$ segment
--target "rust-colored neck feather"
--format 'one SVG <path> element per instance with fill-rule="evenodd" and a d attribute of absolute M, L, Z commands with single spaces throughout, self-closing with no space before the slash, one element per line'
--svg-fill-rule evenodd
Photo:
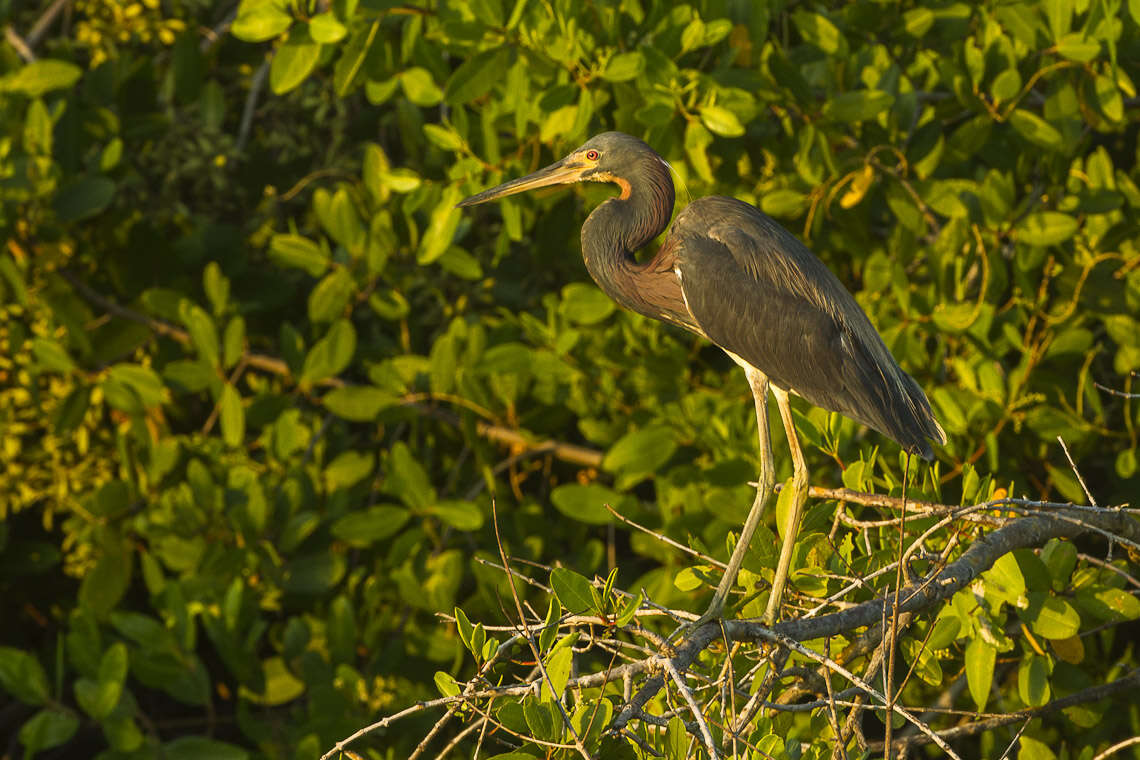
<path fill-rule="evenodd" d="M 671 217 L 675 198 L 674 187 L 666 164 L 654 154 L 647 154 L 634 163 L 622 178 L 615 175 L 608 178 L 622 189 L 621 197 L 608 199 L 592 212 L 583 225 L 581 236 L 584 261 L 591 276 L 606 293 L 622 306 L 652 318 L 666 321 L 693 329 L 675 273 L 672 247 L 666 242 L 651 260 L 641 265 L 632 254 L 652 240 L 665 229 Z"/>

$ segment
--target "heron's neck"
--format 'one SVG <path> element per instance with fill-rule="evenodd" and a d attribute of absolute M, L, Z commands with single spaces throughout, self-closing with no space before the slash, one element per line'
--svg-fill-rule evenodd
<path fill-rule="evenodd" d="M 622 196 L 605 201 L 589 215 L 581 230 L 583 256 L 588 271 L 600 287 L 612 298 L 625 307 L 654 318 L 661 318 L 660 314 L 651 313 L 640 294 L 645 285 L 644 278 L 652 272 L 673 274 L 671 263 L 658 260 L 660 255 L 643 264 L 637 262 L 633 254 L 652 240 L 664 230 L 670 220 L 675 200 L 674 187 L 665 163 L 655 158 L 646 160 L 628 180 L 619 184 L 623 191 Z"/>

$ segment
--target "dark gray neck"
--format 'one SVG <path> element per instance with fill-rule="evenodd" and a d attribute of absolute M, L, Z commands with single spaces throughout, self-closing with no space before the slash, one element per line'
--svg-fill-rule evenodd
<path fill-rule="evenodd" d="M 629 195 L 608 199 L 592 212 L 583 225 L 581 235 L 583 256 L 587 269 L 597 284 L 612 298 L 622 306 L 654 318 L 661 318 L 660 314 L 652 313 L 640 293 L 640 278 L 650 270 L 659 270 L 661 262 L 638 263 L 632 255 L 664 230 L 670 220 L 675 200 L 674 187 L 665 164 L 654 156 L 642 160 L 628 179 Z"/>

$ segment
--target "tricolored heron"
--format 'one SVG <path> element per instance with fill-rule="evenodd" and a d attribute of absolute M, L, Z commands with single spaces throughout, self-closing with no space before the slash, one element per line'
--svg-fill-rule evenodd
<path fill-rule="evenodd" d="M 775 482 L 767 412 L 768 390 L 775 396 L 793 460 L 793 502 L 764 619 L 770 625 L 778 615 L 802 508 L 807 495 L 808 473 L 794 427 L 789 395 L 794 392 L 818 407 L 846 415 L 897 441 L 909 452 L 932 458 L 930 439 L 942 444 L 947 440 L 921 388 L 896 362 L 865 314 L 843 285 L 803 243 L 756 207 L 729 197 L 712 196 L 695 200 L 678 214 L 665 241 L 651 259 L 641 264 L 632 255 L 667 227 L 676 197 L 667 163 L 643 141 L 621 132 L 598 134 L 555 164 L 462 200 L 458 206 L 469 206 L 549 185 L 591 181 L 617 184 L 620 194 L 601 203 L 585 220 L 580 235 L 585 266 L 597 284 L 620 305 L 646 316 L 684 328 L 716 344 L 744 369 L 754 396 L 762 459 L 756 497 L 726 570 L 703 621 L 720 615 Z"/>

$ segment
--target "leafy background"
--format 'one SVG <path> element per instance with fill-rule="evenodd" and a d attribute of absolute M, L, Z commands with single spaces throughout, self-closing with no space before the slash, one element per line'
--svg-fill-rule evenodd
<path fill-rule="evenodd" d="M 927 389 L 950 440 L 916 484 L 916 495 L 959 504 L 1004 494 L 1086 503 L 1058 435 L 1100 505 L 1134 502 L 1138 486 L 1135 374 L 1140 363 L 1137 130 L 1140 3 L 1100 0 L 985 3 L 607 2 L 456 0 L 445 3 L 59 0 L 38 5 L 0 2 L 0 124 L 0 346 L 0 592 L 3 596 L 0 729 L 5 757 L 316 757 L 359 726 L 438 693 L 433 674 L 471 672 L 456 626 L 435 616 L 459 606 L 473 619 L 504 623 L 505 586 L 490 522 L 492 499 L 514 556 L 606 576 L 661 603 L 699 609 L 701 585 L 686 556 L 614 522 L 604 504 L 676 539 L 720 553 L 748 509 L 757 463 L 752 407 L 744 378 L 722 354 L 689 335 L 617 309 L 588 280 L 578 252 L 578 226 L 606 188 L 541 193 L 462 213 L 453 206 L 463 196 L 551 161 L 604 128 L 641 135 L 675 167 L 680 202 L 714 192 L 752 201 L 802 237 L 853 291 L 903 366 Z M 1049 650 L 1044 694 L 1023 685 L 1045 665 L 1014 652 L 996 667 L 991 703 L 1011 710 L 1137 665 L 1127 631 L 1109 624 L 1140 616 L 1134 584 L 1085 560 L 1049 565 L 1057 594 L 1074 602 L 1087 652 L 1070 665 Z M 896 492 L 902 475 L 897 446 L 845 419 L 797 406 L 814 484 Z M 1022 750 L 1070 757 L 1140 731 L 1137 704 L 1111 711 L 1034 721 Z M 372 742 L 374 757 L 406 757 L 431 724 L 423 715 Z M 965 630 L 944 649 L 944 666 L 958 670 L 980 634 Z M 769 567 L 773 526 L 756 538 L 755 567 Z M 1114 598 L 1114 612 L 1080 602 L 1079 589 Z M 1006 742 L 989 734 L 971 752 L 997 756 Z M 816 502 L 814 520 L 826 525 L 836 503 Z M 1077 548 L 1103 557 L 1103 542 Z"/>

